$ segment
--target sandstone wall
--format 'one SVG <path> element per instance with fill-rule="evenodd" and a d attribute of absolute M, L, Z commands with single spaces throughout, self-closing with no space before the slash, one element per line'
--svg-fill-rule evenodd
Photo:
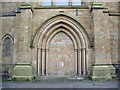
<path fill-rule="evenodd" d="M 30 48 L 30 44 L 32 40 L 32 39 L 35 35 L 35 34 L 44 23 L 49 19 L 56 15 L 60 14 L 64 14 L 70 17 L 71 17 L 80 23 L 84 28 L 88 34 L 89 37 L 93 45 L 94 45 L 94 37 L 99 35 L 101 36 L 104 34 L 104 38 L 103 36 L 97 46 L 101 55 L 104 56 L 105 53 L 102 53 L 102 49 L 98 47 L 101 45 L 101 44 L 105 44 L 105 47 L 102 48 L 106 48 L 110 47 L 111 48 L 107 51 L 105 52 L 109 52 L 108 58 L 106 59 L 111 59 L 112 61 L 112 63 L 118 63 L 118 24 L 119 24 L 118 20 L 118 16 L 108 16 L 105 14 L 102 15 L 104 16 L 98 15 L 101 17 L 97 19 L 98 20 L 93 19 L 93 13 L 88 9 L 33 9 L 33 13 L 30 9 L 22 9 L 21 13 L 16 13 L 16 16 L 2 17 L 0 17 L 0 22 L 2 22 L 2 30 L 0 30 L 0 40 L 2 40 L 2 37 L 7 34 L 10 34 L 14 39 L 14 46 L 13 63 L 17 63 L 22 61 L 20 60 L 26 61 L 24 62 L 32 63 L 33 66 L 36 71 L 37 71 L 37 48 Z M 6 12 L 15 10 L 20 4 L 21 3 L 3 3 L 2 10 L 3 8 L 3 12 Z M 90 70 L 91 67 L 94 63 L 94 52 L 88 51 L 87 53 L 89 57 L 87 58 L 89 58 L 87 64 L 88 62 L 88 69 Z M 116 11 L 117 7 L 117 4 L 110 3 L 106 3 L 103 5 L 107 5 L 111 11 Z M 99 25 L 97 25 L 96 29 L 96 31 L 98 27 L 100 30 L 101 28 L 102 32 L 96 33 L 94 33 L 94 26 L 93 22 Z M 105 37 L 109 39 L 110 39 L 110 43 L 106 40 L 102 41 Z M 0 46 L 1 52 L 2 50 L 2 43 Z M 107 33 L 107 28 L 111 32 Z M 0 53 L 0 58 L 2 58 L 2 53 Z M 105 22 L 102 24 L 101 26 L 101 22 Z M 107 16 L 107 21 L 105 21 L 106 19 Z M 102 58 L 100 55 L 99 58 Z M 107 34 L 105 35 L 106 32 Z M 98 42 L 97 40 L 96 42 Z M 101 27 L 102 26 L 104 27 Z"/>

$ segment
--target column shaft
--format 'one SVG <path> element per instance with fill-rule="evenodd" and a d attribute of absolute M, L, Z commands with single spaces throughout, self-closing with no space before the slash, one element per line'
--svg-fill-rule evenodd
<path fill-rule="evenodd" d="M 68 3 L 69 6 L 72 6 L 72 0 L 69 0 Z"/>
<path fill-rule="evenodd" d="M 85 48 L 82 48 L 82 65 L 83 75 L 86 75 L 86 52 Z"/>
<path fill-rule="evenodd" d="M 82 68 L 81 65 L 81 58 L 82 60 L 81 53 L 81 49 L 78 49 L 78 74 L 80 77 Z"/>
<path fill-rule="evenodd" d="M 51 5 L 51 6 L 55 6 L 56 5 L 55 0 L 52 0 Z"/>

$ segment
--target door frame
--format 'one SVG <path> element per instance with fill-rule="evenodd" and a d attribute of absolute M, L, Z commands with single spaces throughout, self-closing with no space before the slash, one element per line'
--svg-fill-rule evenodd
<path fill-rule="evenodd" d="M 49 44 L 49 40 L 50 42 L 51 37 L 55 35 L 56 31 L 57 30 L 62 29 L 60 30 L 66 33 L 71 37 L 69 38 L 73 38 L 75 48 L 75 52 L 77 64 L 77 71 L 76 69 L 77 75 L 81 76 L 79 75 L 86 75 L 87 71 L 87 65 L 88 61 L 87 54 L 87 50 L 90 48 L 91 44 L 90 39 L 89 39 L 87 34 L 85 30 L 81 24 L 77 22 L 73 19 L 65 15 L 59 15 L 57 16 L 56 16 L 50 19 L 40 28 L 39 29 L 33 41 L 33 46 L 36 47 L 37 51 L 37 71 L 39 75 L 46 75 L 46 62 L 48 58 Z"/>

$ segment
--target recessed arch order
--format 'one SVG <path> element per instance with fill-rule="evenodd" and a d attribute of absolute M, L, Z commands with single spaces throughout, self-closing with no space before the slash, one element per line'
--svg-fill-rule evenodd
<path fill-rule="evenodd" d="M 77 61 L 76 68 L 76 73 L 77 75 L 86 74 L 87 70 L 87 66 L 86 63 L 87 65 L 86 61 L 87 63 L 86 52 L 87 50 L 91 44 L 87 34 L 83 27 L 78 22 L 71 18 L 67 16 L 63 15 L 60 15 L 56 16 L 47 21 L 39 30 L 36 35 L 33 42 L 33 45 L 36 49 L 37 47 L 38 63 L 38 74 L 42 74 L 42 75 L 46 74 L 47 69 L 46 68 L 48 59 L 49 45 L 50 41 L 57 33 L 62 32 L 63 32 L 68 35 L 71 39 L 74 45 L 75 59 Z"/>

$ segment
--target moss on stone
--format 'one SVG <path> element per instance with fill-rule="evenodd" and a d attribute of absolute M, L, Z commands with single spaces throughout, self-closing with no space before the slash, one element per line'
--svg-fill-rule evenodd
<path fill-rule="evenodd" d="M 30 81 L 34 79 L 34 75 L 32 66 L 31 65 L 27 63 L 28 64 L 22 63 L 24 64 L 20 63 L 22 64 L 18 64 L 13 68 L 13 72 L 12 79 L 15 80 L 27 80 L 28 81 L 29 80 Z"/>
<path fill-rule="evenodd" d="M 99 66 L 94 66 L 93 69 L 93 73 L 91 77 L 93 81 L 107 81 L 112 80 L 112 78 L 110 74 L 110 68 L 106 65 L 102 66 L 101 64 L 101 66 L 97 65 Z"/>
<path fill-rule="evenodd" d="M 102 6 L 92 6 L 92 8 L 97 9 L 104 9 L 104 7 Z"/>
<path fill-rule="evenodd" d="M 20 6 L 32 6 L 32 4 L 30 3 L 25 3 Z"/>
<path fill-rule="evenodd" d="M 92 80 L 95 81 L 111 81 L 112 80 L 111 76 L 92 76 Z"/>
<path fill-rule="evenodd" d="M 33 7 L 31 6 L 20 6 L 20 9 L 31 9 Z"/>
<path fill-rule="evenodd" d="M 79 6 L 43 6 L 35 7 L 35 9 L 88 9 L 90 7 L 83 5 Z"/>
<path fill-rule="evenodd" d="M 32 76 L 12 76 L 12 80 L 15 81 L 31 81 L 36 77 Z"/>
<path fill-rule="evenodd" d="M 93 3 L 93 5 L 102 6 L 102 3 Z"/>
<path fill-rule="evenodd" d="M 109 13 L 109 9 L 106 7 L 104 7 L 103 13 Z"/>
<path fill-rule="evenodd" d="M 98 3 L 96 2 L 92 4 L 92 8 L 95 9 L 104 9 L 105 7 L 101 4 L 103 3 Z"/>

